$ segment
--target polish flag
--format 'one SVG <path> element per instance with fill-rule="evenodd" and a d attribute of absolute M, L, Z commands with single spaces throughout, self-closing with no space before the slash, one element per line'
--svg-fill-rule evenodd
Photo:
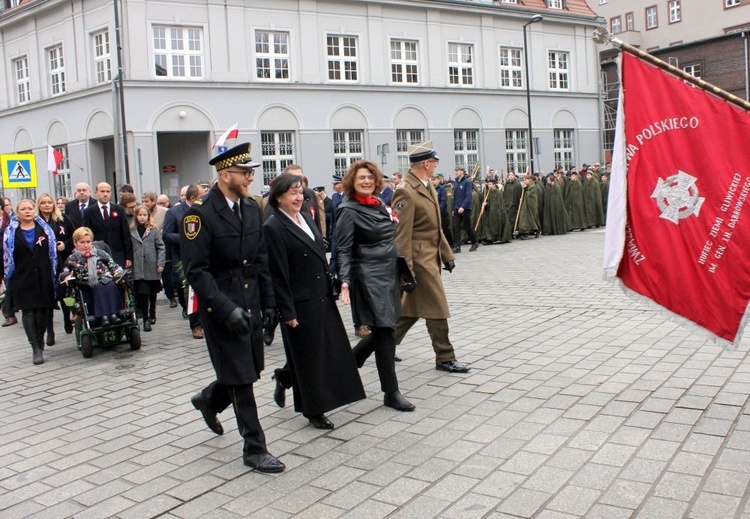
<path fill-rule="evenodd" d="M 189 288 L 187 306 L 187 313 L 192 314 L 198 312 L 198 298 L 193 289 L 191 285 Z"/>
<path fill-rule="evenodd" d="M 219 146 L 223 146 L 226 140 L 231 139 L 236 139 L 239 134 L 239 123 L 236 124 L 229 128 L 215 143 L 212 148 L 215 148 Z"/>
<path fill-rule="evenodd" d="M 53 148 L 52 146 L 48 145 L 48 171 L 53 172 L 53 175 L 57 175 L 59 166 L 63 158 L 63 154 L 58 150 Z"/>
<path fill-rule="evenodd" d="M 706 330 L 727 347 L 737 347 L 750 301 L 750 207 L 750 147 L 746 144 L 750 130 L 750 114 L 623 51 L 621 55 L 621 85 L 610 184 L 604 259 L 605 275 L 618 277 L 627 289 L 656 303 L 673 315 L 679 316 Z"/>

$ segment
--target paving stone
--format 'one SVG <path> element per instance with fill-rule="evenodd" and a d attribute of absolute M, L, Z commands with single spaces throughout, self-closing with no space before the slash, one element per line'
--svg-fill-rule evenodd
<path fill-rule="evenodd" d="M 732 517 L 736 512 L 741 500 L 737 497 L 701 492 L 689 512 L 689 517 L 697 519 L 699 518 L 704 519 L 723 518 Z"/>
<path fill-rule="evenodd" d="M 650 484 L 617 479 L 612 485 L 602 498 L 600 503 L 609 504 L 621 508 L 637 509 L 651 488 Z"/>
<path fill-rule="evenodd" d="M 533 517 L 534 515 L 551 496 L 545 493 L 523 488 L 514 491 L 514 492 L 497 507 L 498 511 L 526 518 Z"/>
<path fill-rule="evenodd" d="M 680 501 L 688 502 L 692 499 L 701 481 L 701 477 L 671 472 L 666 472 L 654 490 L 654 495 Z"/>
<path fill-rule="evenodd" d="M 568 485 L 556 494 L 548 506 L 551 509 L 578 516 L 585 516 L 590 507 L 595 503 L 601 494 L 599 491 L 593 489 Z"/>
<path fill-rule="evenodd" d="M 710 472 L 702 491 L 725 495 L 741 497 L 748 495 L 748 484 L 750 484 L 750 474 L 724 470 L 720 469 L 715 469 Z"/>
<path fill-rule="evenodd" d="M 651 519 L 655 518 L 664 519 L 681 519 L 684 517 L 688 507 L 687 503 L 656 497 L 650 497 L 645 502 L 635 517 L 637 519 Z"/>

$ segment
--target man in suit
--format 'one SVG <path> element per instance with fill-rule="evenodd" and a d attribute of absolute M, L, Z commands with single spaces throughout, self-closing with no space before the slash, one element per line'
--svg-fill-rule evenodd
<path fill-rule="evenodd" d="M 186 199 L 169 210 L 165 216 L 162 236 L 165 243 L 171 252 L 173 275 L 177 288 L 178 299 L 183 311 L 183 317 L 188 317 L 193 339 L 203 339 L 204 335 L 199 312 L 188 313 L 186 297 L 182 287 L 185 278 L 180 245 L 180 232 L 182 219 L 190 207 L 201 197 L 205 194 L 204 188 L 199 184 L 192 184 L 185 189 Z"/>
<path fill-rule="evenodd" d="M 94 234 L 94 241 L 104 241 L 111 250 L 113 259 L 119 264 L 127 268 L 131 268 L 133 257 L 133 250 L 130 232 L 128 225 L 125 208 L 121 205 L 110 202 L 112 193 L 110 184 L 102 182 L 97 185 L 96 194 L 98 202 L 90 205 L 84 212 L 83 225 L 91 229 Z"/>
<path fill-rule="evenodd" d="M 453 253 L 441 229 L 441 218 L 438 197 L 429 179 L 434 175 L 439 161 L 431 141 L 408 146 L 408 150 L 411 166 L 400 187 L 394 191 L 393 207 L 399 218 L 395 239 L 398 250 L 406 259 L 417 280 L 417 285 L 412 292 L 404 292 L 402 296 L 402 314 L 395 325 L 396 344 L 400 344 L 408 331 L 420 318 L 424 318 L 436 357 L 436 369 L 456 373 L 467 373 L 469 368 L 456 360 L 455 352 L 448 336 L 449 332 L 448 323 L 449 311 L 441 276 L 441 263 L 450 273 L 455 266 Z"/>
<path fill-rule="evenodd" d="M 83 216 L 85 209 L 95 202 L 90 195 L 90 187 L 86 182 L 81 182 L 76 185 L 75 198 L 66 204 L 65 209 L 65 213 L 71 220 L 73 222 L 76 229 L 83 225 Z"/>

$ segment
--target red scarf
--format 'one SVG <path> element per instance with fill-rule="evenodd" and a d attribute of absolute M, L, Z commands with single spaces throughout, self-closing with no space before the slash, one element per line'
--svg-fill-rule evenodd
<path fill-rule="evenodd" d="M 381 200 L 374 196 L 363 196 L 355 193 L 354 198 L 359 202 L 364 205 L 368 205 L 372 206 L 381 205 Z"/>

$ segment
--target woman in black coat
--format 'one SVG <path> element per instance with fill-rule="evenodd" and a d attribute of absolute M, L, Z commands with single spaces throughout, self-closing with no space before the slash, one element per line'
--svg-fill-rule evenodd
<path fill-rule="evenodd" d="M 302 413 L 315 428 L 331 430 L 334 426 L 323 413 L 366 397 L 351 350 L 348 337 L 336 305 L 331 288 L 332 277 L 328 268 L 323 239 L 310 215 L 300 211 L 304 199 L 301 176 L 285 173 L 275 179 L 268 198 L 269 203 L 274 211 L 264 224 L 264 233 L 269 253 L 269 262 L 287 362 L 284 368 L 275 370 L 277 389 L 275 396 L 277 403 L 283 404 L 283 389 L 293 387 L 295 410 Z"/>
<path fill-rule="evenodd" d="M 43 364 L 44 337 L 48 316 L 51 311 L 55 296 L 56 284 L 57 248 L 54 232 L 42 219 L 35 215 L 35 205 L 32 200 L 24 199 L 18 203 L 15 215 L 4 232 L 3 241 L 3 262 L 5 279 L 13 281 L 9 285 L 16 309 L 22 310 L 22 321 L 25 333 L 32 347 L 34 364 Z"/>
<path fill-rule="evenodd" d="M 73 241 L 72 237 L 75 227 L 71 219 L 60 212 L 59 207 L 51 196 L 45 193 L 38 197 L 36 204 L 36 214 L 42 218 L 52 229 L 55 235 L 57 242 L 58 259 L 57 264 L 57 274 L 59 274 L 62 266 L 73 251 Z M 63 300 L 65 293 L 61 289 L 57 294 L 64 321 L 64 326 L 66 333 L 72 333 L 73 329 L 70 317 L 70 312 Z M 53 326 L 53 312 L 49 312 L 46 330 L 46 345 L 51 346 L 55 344 L 55 336 Z"/>
<path fill-rule="evenodd" d="M 343 304 L 352 304 L 352 316 L 355 323 L 366 325 L 371 329 L 371 333 L 362 339 L 353 350 L 357 363 L 360 368 L 374 351 L 382 390 L 384 394 L 384 405 L 400 411 L 413 411 L 415 406 L 406 400 L 399 391 L 395 367 L 395 327 L 401 311 L 397 262 L 398 254 L 395 243 L 397 216 L 374 193 L 381 193 L 384 183 L 382 173 L 372 161 L 360 160 L 351 164 L 343 179 L 343 187 L 346 198 L 338 207 L 336 214 L 337 265 L 339 278 L 342 283 L 341 296 Z"/>

